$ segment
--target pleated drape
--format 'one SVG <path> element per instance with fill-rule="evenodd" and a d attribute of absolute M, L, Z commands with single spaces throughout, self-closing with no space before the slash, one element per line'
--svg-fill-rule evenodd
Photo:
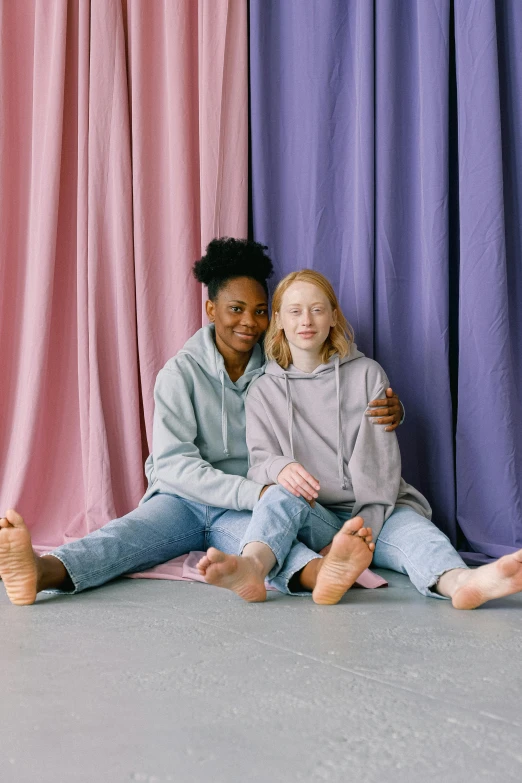
<path fill-rule="evenodd" d="M 522 237 L 520 206 L 522 198 L 522 4 L 516 0 L 375 0 L 285 0 L 251 0 L 250 52 L 251 64 L 253 226 L 255 238 L 268 244 L 281 275 L 303 266 L 323 271 L 336 286 L 345 313 L 354 326 L 359 348 L 382 363 L 406 406 L 406 421 L 399 431 L 405 478 L 425 493 L 433 506 L 435 522 L 474 559 L 499 556 L 522 546 L 522 419 L 518 399 L 521 387 Z"/>
<path fill-rule="evenodd" d="M 143 460 L 151 446 L 154 380 L 162 365 L 202 323 L 201 288 L 191 275 L 191 265 L 214 235 L 247 235 L 248 110 L 246 1 L 240 0 L 142 0 L 51 0 L 0 4 L 0 233 L 0 347 L 3 367 L 0 391 L 0 508 L 16 506 L 29 522 L 37 544 L 49 546 L 86 534 L 136 505 L 144 490 Z"/>
<path fill-rule="evenodd" d="M 448 237 L 447 226 L 448 134 L 449 2 L 339 2 L 335 0 L 279 3 L 251 0 L 252 199 L 255 238 L 268 244 L 281 275 L 300 267 L 312 267 L 326 274 L 334 285 L 361 350 L 381 362 L 404 403 L 408 414 L 400 432 L 404 476 L 431 499 L 439 525 L 456 540 L 455 520 L 452 421 L 448 359 Z"/>

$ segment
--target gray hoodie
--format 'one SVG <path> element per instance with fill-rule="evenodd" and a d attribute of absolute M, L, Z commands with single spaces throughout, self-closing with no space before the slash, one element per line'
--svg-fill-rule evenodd
<path fill-rule="evenodd" d="M 234 384 L 225 369 L 223 357 L 216 348 L 213 324 L 199 330 L 165 366 L 158 374 L 154 393 L 155 403 L 152 453 L 144 465 L 149 484 L 141 504 L 158 492 L 174 494 L 205 504 L 228 509 L 251 510 L 257 501 L 263 485 L 246 478 L 248 467 L 248 455 L 245 438 L 245 422 L 244 399 L 250 383 L 263 372 L 264 360 L 261 348 L 256 344 L 245 372 Z"/>
<path fill-rule="evenodd" d="M 303 372 L 291 365 L 285 370 L 272 360 L 267 364 L 264 375 L 251 386 L 246 401 L 246 424 L 250 463 L 248 478 L 263 484 L 276 483 L 278 475 L 287 464 L 296 461 L 320 481 L 319 501 L 322 505 L 344 511 L 350 516 L 361 515 L 372 528 L 375 540 L 395 505 L 408 505 L 427 518 L 431 518 L 431 509 L 426 499 L 401 478 L 401 459 L 396 435 L 373 423 L 364 414 L 369 401 L 384 397 L 389 382 L 379 363 L 367 358 L 352 344 L 349 355 L 340 360 L 336 355 L 310 373 Z"/>

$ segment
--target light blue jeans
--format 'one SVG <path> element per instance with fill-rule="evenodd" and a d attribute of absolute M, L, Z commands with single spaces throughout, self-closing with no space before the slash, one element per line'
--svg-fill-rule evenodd
<path fill-rule="evenodd" d="M 51 553 L 63 563 L 68 572 L 76 592 L 101 585 L 121 575 L 147 569 L 194 550 L 206 550 L 211 545 L 229 554 L 239 554 L 247 543 L 260 540 L 271 548 L 278 562 L 269 575 L 269 583 L 281 592 L 290 593 L 289 581 L 328 544 L 347 518 L 346 513 L 337 513 L 318 504 L 313 509 L 301 498 L 297 498 L 277 485 L 265 492 L 253 512 L 228 510 L 200 504 L 175 495 L 157 494 L 128 514 L 111 522 L 80 540 L 63 545 Z M 442 598 L 431 589 L 444 571 L 466 566 L 445 535 L 429 521 L 408 507 L 397 507 L 386 522 L 377 540 L 372 565 L 406 574 L 421 594 Z M 306 592 L 293 592 L 298 595 L 310 595 Z"/>
<path fill-rule="evenodd" d="M 98 530 L 77 541 L 63 545 L 50 553 L 64 563 L 75 589 L 57 592 L 77 592 L 101 585 L 119 576 L 147 569 L 194 550 L 205 550 L 212 545 L 228 554 L 239 554 L 241 540 L 253 516 L 252 512 L 229 510 L 201 504 L 171 494 L 157 494 L 126 515 L 110 522 Z M 318 555 L 296 540 L 290 547 L 285 560 L 285 571 L 289 577 L 278 578 L 276 588 L 289 593 L 288 584 L 291 577 Z M 257 528 L 273 529 L 266 515 L 271 512 L 259 502 L 254 512 Z"/>
<path fill-rule="evenodd" d="M 288 583 L 296 572 L 294 554 L 299 553 L 297 541 L 306 547 L 306 551 L 319 551 L 332 541 L 333 537 L 350 515 L 316 503 L 313 509 L 303 498 L 297 498 L 283 488 L 276 485 L 265 492 L 257 505 L 249 526 L 242 538 L 240 552 L 247 543 L 258 541 L 269 545 L 278 561 L 268 576 L 271 584 L 283 592 L 289 592 Z M 441 598 L 445 597 L 432 590 L 441 575 L 453 568 L 468 568 L 446 536 L 430 521 L 407 506 L 397 506 L 385 523 L 377 539 L 371 567 L 390 569 L 407 575 L 419 592 L 426 596 Z"/>

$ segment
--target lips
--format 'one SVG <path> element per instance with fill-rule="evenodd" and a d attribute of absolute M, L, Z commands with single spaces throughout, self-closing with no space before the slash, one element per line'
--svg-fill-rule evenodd
<path fill-rule="evenodd" d="M 256 338 L 256 334 L 242 333 L 235 331 L 234 332 L 235 335 L 242 339 L 255 340 Z"/>
<path fill-rule="evenodd" d="M 307 338 L 315 336 L 316 332 L 312 332 L 311 331 L 307 332 L 301 332 L 297 334 L 302 337 Z"/>

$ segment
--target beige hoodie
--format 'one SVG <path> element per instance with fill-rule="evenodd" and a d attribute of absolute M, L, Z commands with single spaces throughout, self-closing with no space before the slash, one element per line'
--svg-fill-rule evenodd
<path fill-rule="evenodd" d="M 427 518 L 431 518 L 431 509 L 426 499 L 401 478 L 401 459 L 396 435 L 375 424 L 364 415 L 369 401 L 384 397 L 389 381 L 378 363 L 365 357 L 353 343 L 349 355 L 342 360 L 336 355 L 310 373 L 303 372 L 291 365 L 286 371 L 273 361 L 267 364 L 264 375 L 251 384 L 246 399 L 246 431 L 250 462 L 248 479 L 264 484 L 276 483 L 279 473 L 290 462 L 300 462 L 321 484 L 318 501 L 324 506 L 346 511 L 347 517 L 361 515 L 372 528 L 375 540 L 395 505 L 408 505 Z"/>

